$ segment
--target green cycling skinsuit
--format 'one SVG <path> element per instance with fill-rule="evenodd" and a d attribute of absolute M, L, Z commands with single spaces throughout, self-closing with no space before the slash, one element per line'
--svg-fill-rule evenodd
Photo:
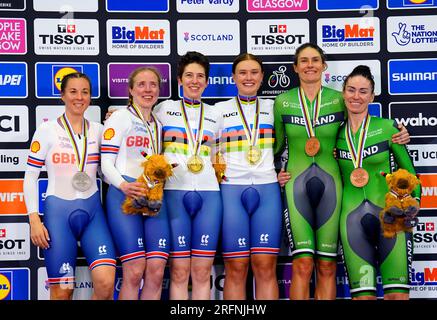
<path fill-rule="evenodd" d="M 411 267 L 413 245 L 411 233 L 400 232 L 393 238 L 383 238 L 379 220 L 379 214 L 385 203 L 385 194 L 389 191 L 385 179 L 381 172 L 390 173 L 391 169 L 390 160 L 390 154 L 393 154 L 396 164 L 414 174 L 416 174 L 406 147 L 391 142 L 392 134 L 399 132 L 393 120 L 371 117 L 364 146 L 362 167 L 369 173 L 369 179 L 368 184 L 361 188 L 353 186 L 350 180 L 350 175 L 354 168 L 346 139 L 346 124 L 340 128 L 336 148 L 344 186 L 344 193 L 340 218 L 340 231 L 346 270 L 352 297 L 363 295 L 376 295 L 376 270 L 378 265 L 381 274 L 384 293 L 409 293 L 409 271 Z M 355 149 L 358 145 L 360 130 L 355 134 L 351 134 Z M 420 185 L 413 192 L 413 197 L 420 198 Z"/>
<path fill-rule="evenodd" d="M 299 88 L 294 88 L 276 97 L 274 107 L 276 140 L 275 145 L 275 154 L 279 154 L 284 149 L 286 138 L 288 142 L 288 161 L 285 169 L 291 174 L 291 178 L 285 186 L 285 205 L 288 210 L 284 210 L 286 227 L 292 250 L 293 258 L 317 255 L 319 259 L 335 260 L 337 256 L 337 249 L 340 209 L 342 194 L 342 185 L 339 167 L 333 153 L 339 128 L 345 117 L 345 107 L 341 93 L 337 91 L 326 87 L 322 87 L 320 109 L 314 129 L 315 135 L 320 142 L 320 149 L 315 156 L 308 156 L 305 152 L 305 146 L 308 136 L 298 94 Z M 309 114 L 313 115 L 316 99 L 312 103 L 305 97 L 308 108 Z"/>

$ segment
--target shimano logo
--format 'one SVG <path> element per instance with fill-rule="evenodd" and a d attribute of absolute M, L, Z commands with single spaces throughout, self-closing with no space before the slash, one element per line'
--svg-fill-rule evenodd
<path fill-rule="evenodd" d="M 411 126 L 436 126 L 437 124 L 437 117 L 425 117 L 424 118 L 423 113 L 418 113 L 418 117 L 410 118 L 395 118 L 396 121 L 406 127 Z"/>
<path fill-rule="evenodd" d="M 413 72 L 397 73 L 393 73 L 392 76 L 392 81 L 396 82 L 409 81 L 435 81 L 437 78 L 437 71 L 433 71 L 435 72 Z"/>

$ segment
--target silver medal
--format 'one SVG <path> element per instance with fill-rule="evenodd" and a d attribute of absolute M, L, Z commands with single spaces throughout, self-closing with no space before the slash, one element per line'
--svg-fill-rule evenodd
<path fill-rule="evenodd" d="M 72 183 L 73 187 L 77 190 L 82 192 L 86 191 L 91 188 L 92 184 L 92 180 L 87 174 L 87 173 L 79 171 L 73 176 Z"/>

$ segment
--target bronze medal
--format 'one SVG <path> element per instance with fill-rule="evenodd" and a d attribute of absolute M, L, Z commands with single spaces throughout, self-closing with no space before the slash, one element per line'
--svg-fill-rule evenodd
<path fill-rule="evenodd" d="M 193 155 L 188 159 L 187 166 L 190 172 L 195 173 L 195 174 L 199 173 L 203 170 L 204 166 L 204 162 L 202 158 L 201 157 L 197 155 Z"/>
<path fill-rule="evenodd" d="M 256 146 L 249 146 L 248 151 L 247 149 L 246 157 L 250 165 L 254 165 L 258 163 L 261 159 L 262 155 L 262 151 Z"/>
<path fill-rule="evenodd" d="M 369 179 L 369 175 L 367 171 L 365 169 L 361 168 L 357 168 L 353 170 L 350 176 L 350 180 L 353 186 L 360 188 L 364 187 L 368 183 Z"/>
<path fill-rule="evenodd" d="M 311 137 L 306 141 L 305 148 L 305 152 L 308 156 L 313 157 L 319 152 L 320 148 L 320 142 L 315 136 Z"/>

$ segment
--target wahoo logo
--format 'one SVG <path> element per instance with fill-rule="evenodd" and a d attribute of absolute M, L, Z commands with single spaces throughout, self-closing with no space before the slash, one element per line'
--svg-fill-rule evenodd
<path fill-rule="evenodd" d="M 209 235 L 207 235 L 203 234 L 201 237 L 201 245 L 205 246 L 209 245 L 208 244 Z"/>
<path fill-rule="evenodd" d="M 422 113 L 418 113 L 418 117 L 410 118 L 395 118 L 396 121 L 406 127 L 409 126 L 436 126 L 437 124 L 437 117 L 424 117 Z"/>
<path fill-rule="evenodd" d="M 105 255 L 107 254 L 106 245 L 103 245 L 98 247 L 99 255 Z"/>
<path fill-rule="evenodd" d="M 339 28 L 334 25 L 322 25 L 322 38 L 323 42 L 339 42 L 370 41 L 374 40 L 375 27 L 362 28 L 359 24 L 346 24 L 343 28 Z"/>
<path fill-rule="evenodd" d="M 240 238 L 239 237 L 238 242 L 239 247 L 245 247 L 246 245 L 246 239 L 244 238 Z"/>
<path fill-rule="evenodd" d="M 421 102 L 417 101 L 415 102 L 395 102 L 389 104 L 389 118 L 393 119 L 400 124 L 404 125 L 407 129 L 411 137 L 436 137 L 437 133 L 436 129 L 437 123 L 437 118 L 435 112 L 437 105 L 437 101 L 425 101 Z"/>
<path fill-rule="evenodd" d="M 112 29 L 112 43 L 126 43 L 133 44 L 131 43 L 158 44 L 164 44 L 164 39 L 165 31 L 163 28 L 154 30 L 146 26 L 135 26 L 133 30 L 129 29 L 125 27 L 113 26 Z"/>

